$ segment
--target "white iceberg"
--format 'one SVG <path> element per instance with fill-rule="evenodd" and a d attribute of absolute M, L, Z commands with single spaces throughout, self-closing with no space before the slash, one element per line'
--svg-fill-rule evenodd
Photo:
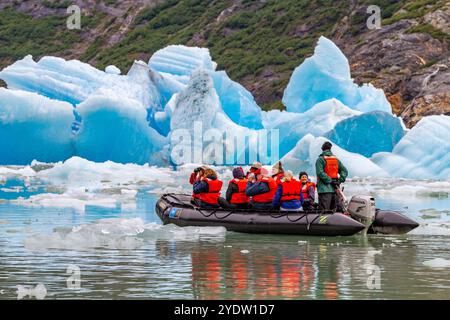
<path fill-rule="evenodd" d="M 450 116 L 440 115 L 435 115 L 422 118 L 398 143 L 394 148 L 392 153 L 383 152 L 374 154 L 371 159 L 394 177 L 404 177 L 416 179 L 450 179 Z"/>

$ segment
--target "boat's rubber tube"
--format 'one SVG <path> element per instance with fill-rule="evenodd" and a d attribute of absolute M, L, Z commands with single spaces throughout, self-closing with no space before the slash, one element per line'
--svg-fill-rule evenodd
<path fill-rule="evenodd" d="M 375 219 L 370 228 L 372 233 L 391 234 L 404 234 L 410 231 L 419 226 L 419 224 L 413 220 L 405 216 L 398 212 L 394 211 L 383 210 L 377 209 Z"/>
<path fill-rule="evenodd" d="M 285 234 L 300 235 L 345 236 L 352 235 L 364 229 L 364 225 L 341 213 L 334 213 L 330 211 L 319 210 L 303 212 L 238 210 L 220 209 L 201 209 L 190 204 L 190 195 L 166 194 L 159 199 L 156 205 L 156 212 L 165 225 L 171 223 L 180 226 L 222 226 L 231 231 L 251 233 Z"/>

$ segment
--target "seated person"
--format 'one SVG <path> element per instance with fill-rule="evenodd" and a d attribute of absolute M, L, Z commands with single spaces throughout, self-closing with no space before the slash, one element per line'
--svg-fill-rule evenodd
<path fill-rule="evenodd" d="M 299 177 L 301 184 L 302 206 L 304 210 L 313 209 L 313 205 L 315 201 L 315 197 L 316 185 L 314 182 L 310 181 L 307 173 L 305 172 L 300 172 Z"/>
<path fill-rule="evenodd" d="M 284 174 L 284 178 L 282 183 L 278 186 L 277 191 L 274 198 L 272 203 L 274 208 L 279 208 L 283 211 L 298 211 L 302 208 L 301 193 L 301 183 L 293 178 L 293 172 L 288 170 Z"/>
<path fill-rule="evenodd" d="M 283 179 L 284 175 L 284 170 L 280 161 L 278 161 L 272 168 L 272 178 L 276 181 L 278 185 L 280 185 Z"/>
<path fill-rule="evenodd" d="M 205 208 L 219 208 L 218 199 L 220 195 L 220 191 L 222 187 L 222 181 L 217 178 L 216 172 L 212 169 L 206 168 L 201 178 L 193 183 L 194 204 L 200 207 Z"/>
<path fill-rule="evenodd" d="M 191 174 L 189 179 L 189 183 L 192 185 L 195 183 L 193 182 L 200 180 L 200 179 L 204 172 L 207 167 L 203 166 L 202 166 L 194 169 L 194 170 Z"/>
<path fill-rule="evenodd" d="M 267 170 L 263 168 L 259 168 L 253 173 L 249 175 L 245 194 L 251 198 L 251 204 L 253 208 L 261 210 L 269 210 L 273 209 L 272 205 L 272 201 L 275 194 L 277 190 L 277 184 L 275 180 L 271 177 L 267 176 L 268 174 Z"/>
<path fill-rule="evenodd" d="M 262 164 L 259 162 L 253 162 L 252 166 L 250 168 L 245 177 L 248 179 L 248 178 L 250 174 L 254 174 L 257 171 L 262 168 Z"/>
<path fill-rule="evenodd" d="M 247 183 L 247 179 L 245 177 L 242 167 L 238 167 L 233 169 L 233 179 L 229 183 L 226 193 L 226 198 L 220 197 L 218 201 L 221 207 L 229 209 L 239 208 L 244 209 L 249 208 L 249 197 L 246 196 L 245 192 Z"/>

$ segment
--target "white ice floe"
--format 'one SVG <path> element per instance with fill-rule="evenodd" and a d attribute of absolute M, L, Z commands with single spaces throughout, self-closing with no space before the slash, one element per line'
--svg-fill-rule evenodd
<path fill-rule="evenodd" d="M 222 227 L 187 227 L 183 228 L 173 225 L 167 225 L 165 226 L 154 223 L 145 224 L 141 218 L 111 218 L 109 219 L 101 219 L 89 224 L 85 224 L 69 228 L 55 228 L 51 234 L 44 234 L 40 233 L 32 235 L 24 240 L 25 248 L 32 250 L 65 249 L 84 250 L 99 248 L 99 247 L 113 249 L 135 249 L 140 247 L 149 241 L 160 240 L 189 241 L 199 241 L 203 240 L 214 241 L 223 241 L 226 233 L 226 229 Z"/>
<path fill-rule="evenodd" d="M 423 262 L 423 265 L 432 268 L 449 268 L 450 266 L 450 260 L 448 260 L 441 258 L 434 258 L 436 259 L 427 260 Z"/>

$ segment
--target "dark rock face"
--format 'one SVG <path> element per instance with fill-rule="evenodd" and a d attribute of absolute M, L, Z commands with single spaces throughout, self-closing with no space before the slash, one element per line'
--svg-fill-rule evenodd
<path fill-rule="evenodd" d="M 441 41 L 425 33 L 410 33 L 410 30 L 420 24 L 417 19 L 405 19 L 384 27 L 378 30 L 368 30 L 362 33 L 358 44 L 354 44 L 354 39 L 345 36 L 336 41 L 350 60 L 352 75 L 358 83 L 370 82 L 375 86 L 384 90 L 395 114 L 402 116 L 407 126 L 412 128 L 423 116 L 435 114 L 450 114 L 450 64 L 448 45 L 445 41 Z M 443 13 L 437 15 L 441 27 Z"/>

